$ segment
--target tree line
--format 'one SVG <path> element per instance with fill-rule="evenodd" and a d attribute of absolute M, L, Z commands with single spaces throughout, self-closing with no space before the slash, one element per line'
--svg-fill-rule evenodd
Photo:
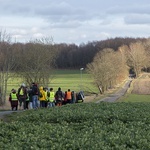
<path fill-rule="evenodd" d="M 113 86 L 116 82 L 118 78 L 124 78 L 128 73 L 129 68 L 134 70 L 134 72 L 138 75 L 142 69 L 150 72 L 150 62 L 140 60 L 139 58 L 134 58 L 138 55 L 134 53 L 137 53 L 141 57 L 149 56 L 150 48 L 150 40 L 145 38 L 118 38 L 110 39 L 99 41 L 88 42 L 87 44 L 82 43 L 79 46 L 75 44 L 67 44 L 65 43 L 55 44 L 51 38 L 47 38 L 37 39 L 24 43 L 12 42 L 11 36 L 4 31 L 1 31 L 0 34 L 0 103 L 2 104 L 6 97 L 7 85 L 8 79 L 15 76 L 18 76 L 23 78 L 25 82 L 29 84 L 33 82 L 41 83 L 47 86 L 52 78 L 52 72 L 54 68 L 62 69 L 63 68 L 67 69 L 72 68 L 76 69 L 82 67 L 86 68 L 87 66 L 87 71 L 93 75 L 96 84 L 100 89 L 103 88 L 103 91 L 109 87 Z M 99 77 L 98 75 L 106 77 L 98 81 Z M 104 87 L 102 82 L 107 83 Z M 99 65 L 99 69 L 94 67 L 96 64 L 97 68 Z"/>
<path fill-rule="evenodd" d="M 101 51 L 106 48 L 110 48 L 114 50 L 115 51 L 117 51 L 120 46 L 125 45 L 129 46 L 131 44 L 129 43 L 134 43 L 138 41 L 144 41 L 147 39 L 143 38 L 121 38 L 117 37 L 119 38 L 111 38 L 106 40 L 89 42 L 86 44 L 83 43 L 78 46 L 74 44 L 64 44 L 66 43 L 57 44 L 55 45 L 59 51 L 58 56 L 57 54 L 56 64 L 57 68 L 75 68 L 86 67 L 87 64 L 93 61 L 94 56 L 100 51 Z"/>

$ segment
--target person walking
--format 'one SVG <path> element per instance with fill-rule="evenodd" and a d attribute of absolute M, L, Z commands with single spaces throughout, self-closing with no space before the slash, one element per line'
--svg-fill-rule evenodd
<path fill-rule="evenodd" d="M 48 100 L 49 92 L 47 87 L 46 87 L 44 88 L 43 89 L 45 93 L 46 98 L 45 101 L 45 108 L 49 107 L 48 106 L 48 102 L 49 98 Z"/>
<path fill-rule="evenodd" d="M 38 99 L 39 93 L 39 89 L 36 83 L 33 82 L 32 85 L 31 89 L 32 101 L 32 107 L 33 109 L 37 109 L 38 107 Z"/>
<path fill-rule="evenodd" d="M 46 94 L 42 86 L 40 88 L 39 100 L 40 102 L 40 107 L 43 108 L 45 107 L 46 99 Z"/>
<path fill-rule="evenodd" d="M 55 105 L 55 91 L 54 93 L 53 88 L 50 88 L 49 97 L 49 102 L 48 107 L 54 107 Z"/>
<path fill-rule="evenodd" d="M 32 88 L 31 86 L 29 90 L 28 88 L 28 92 L 29 104 L 29 108 L 32 109 L 33 109 L 32 105 L 33 107 L 32 100 Z"/>
<path fill-rule="evenodd" d="M 26 109 L 29 109 L 29 99 L 30 101 L 29 96 L 27 96 L 26 101 Z"/>
<path fill-rule="evenodd" d="M 55 93 L 56 105 L 57 106 L 62 106 L 63 96 L 63 92 L 62 92 L 60 87 L 59 87 L 57 92 Z"/>
<path fill-rule="evenodd" d="M 68 89 L 67 94 L 67 103 L 70 104 L 71 104 L 71 98 L 72 100 L 71 96 L 71 92 L 70 89 Z"/>
<path fill-rule="evenodd" d="M 26 109 L 26 102 L 27 94 L 27 90 L 24 83 L 23 83 L 18 90 L 17 94 L 18 96 L 19 104 L 21 110 L 21 108 L 24 109 Z M 23 108 L 22 108 L 22 104 L 23 104 Z"/>
<path fill-rule="evenodd" d="M 64 95 L 64 99 L 62 103 L 62 105 L 66 105 L 67 103 L 67 91 L 65 91 Z"/>
<path fill-rule="evenodd" d="M 12 89 L 10 95 L 9 94 L 9 99 L 11 106 L 12 112 L 14 109 L 14 107 L 17 112 L 18 108 L 18 97 L 15 89 Z"/>
<path fill-rule="evenodd" d="M 72 91 L 71 94 L 71 102 L 72 104 L 76 102 L 76 95 L 74 91 Z"/>

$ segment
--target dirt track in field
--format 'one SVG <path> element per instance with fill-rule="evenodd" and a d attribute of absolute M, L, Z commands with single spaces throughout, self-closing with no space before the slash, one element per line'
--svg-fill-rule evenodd
<path fill-rule="evenodd" d="M 130 80 L 127 80 L 123 87 L 119 89 L 116 93 L 110 94 L 109 96 L 99 100 L 95 103 L 98 103 L 103 101 L 106 102 L 114 102 L 124 95 L 125 95 L 125 94 L 130 87 L 132 80 L 133 79 L 128 79 Z"/>
<path fill-rule="evenodd" d="M 117 100 L 126 93 L 127 90 L 130 90 L 132 94 L 138 94 L 143 95 L 141 94 L 146 95 L 150 95 L 150 73 L 146 73 L 142 74 L 139 78 L 135 79 L 129 79 L 122 88 L 120 88 L 117 92 L 113 94 L 108 94 L 110 95 L 106 97 L 95 102 L 97 103 L 102 102 L 100 101 L 111 102 L 115 102 Z M 87 100 L 87 102 L 91 102 L 93 100 L 90 100 L 90 96 Z"/>

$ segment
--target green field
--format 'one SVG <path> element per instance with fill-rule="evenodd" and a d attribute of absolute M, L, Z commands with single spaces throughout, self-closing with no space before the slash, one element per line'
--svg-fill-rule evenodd
<path fill-rule="evenodd" d="M 150 150 L 150 103 L 106 103 L 102 102 L 98 104 L 92 103 L 71 104 L 60 107 L 56 107 L 49 109 L 28 110 L 23 112 L 17 113 L 13 113 L 10 117 L 6 117 L 3 121 L 0 121 L 1 128 L 0 133 L 1 140 L 0 141 L 0 149 L 5 150 L 50 150 L 48 149 L 55 150 L 115 150 Z"/>
<path fill-rule="evenodd" d="M 88 73 L 87 74 L 85 70 L 82 71 L 82 76 L 80 70 L 68 70 L 62 69 L 64 70 L 56 70 L 54 71 L 52 76 L 53 76 L 51 81 L 50 82 L 49 87 L 53 87 L 54 91 L 57 91 L 58 87 L 61 87 L 62 89 L 62 91 L 67 91 L 65 90 L 71 89 L 71 91 L 75 91 L 77 92 L 81 90 L 85 92 L 85 93 L 96 92 L 98 93 L 98 89 L 93 85 L 93 80 Z M 18 89 L 21 84 L 25 82 L 20 78 L 10 78 L 8 82 L 8 88 L 7 93 L 9 94 L 12 88 Z"/>
<path fill-rule="evenodd" d="M 118 100 L 118 102 L 150 102 L 150 95 L 145 95 L 131 94 L 126 94 L 126 95 Z"/>

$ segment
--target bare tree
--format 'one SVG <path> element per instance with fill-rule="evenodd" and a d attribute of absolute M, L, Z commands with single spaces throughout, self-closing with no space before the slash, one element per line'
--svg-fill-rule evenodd
<path fill-rule="evenodd" d="M 36 41 L 22 45 L 20 52 L 19 56 L 20 55 L 18 63 L 19 63 L 19 71 L 18 73 L 24 78 L 25 82 L 29 85 L 33 82 L 35 82 L 44 86 L 48 86 L 48 84 L 50 80 L 50 76 L 52 75 L 52 71 L 56 54 L 56 53 L 52 44 L 48 42 L 48 43 L 43 42 L 43 40 L 36 40 Z"/>
<path fill-rule="evenodd" d="M 3 105 L 5 103 L 7 87 L 7 83 L 10 76 L 10 72 L 13 70 L 15 70 L 16 65 L 15 52 L 11 45 L 11 39 L 10 35 L 5 32 L 7 31 L 1 31 L 0 34 L 0 104 Z"/>
<path fill-rule="evenodd" d="M 148 38 L 143 44 L 145 48 L 146 54 L 146 61 L 147 59 L 145 66 L 145 70 L 150 72 L 150 38 Z"/>
<path fill-rule="evenodd" d="M 136 75 L 138 77 L 141 72 L 142 68 L 144 68 L 146 64 L 147 60 L 147 58 L 145 48 L 142 42 L 135 42 L 137 43 L 132 43 L 128 46 L 130 47 L 126 46 L 122 47 L 122 51 L 124 49 L 125 54 L 127 58 L 126 61 L 127 59 L 127 63 L 130 68 L 133 68 Z"/>
<path fill-rule="evenodd" d="M 93 62 L 87 65 L 87 71 L 93 76 L 95 83 L 97 86 L 101 94 L 102 91 L 102 93 L 109 88 L 110 88 L 116 84 L 117 77 L 118 78 L 121 74 L 121 70 L 123 70 L 122 59 L 121 54 L 119 52 L 115 52 L 113 49 L 107 48 L 108 49 L 103 49 L 103 51 L 98 52 L 94 58 Z"/>

